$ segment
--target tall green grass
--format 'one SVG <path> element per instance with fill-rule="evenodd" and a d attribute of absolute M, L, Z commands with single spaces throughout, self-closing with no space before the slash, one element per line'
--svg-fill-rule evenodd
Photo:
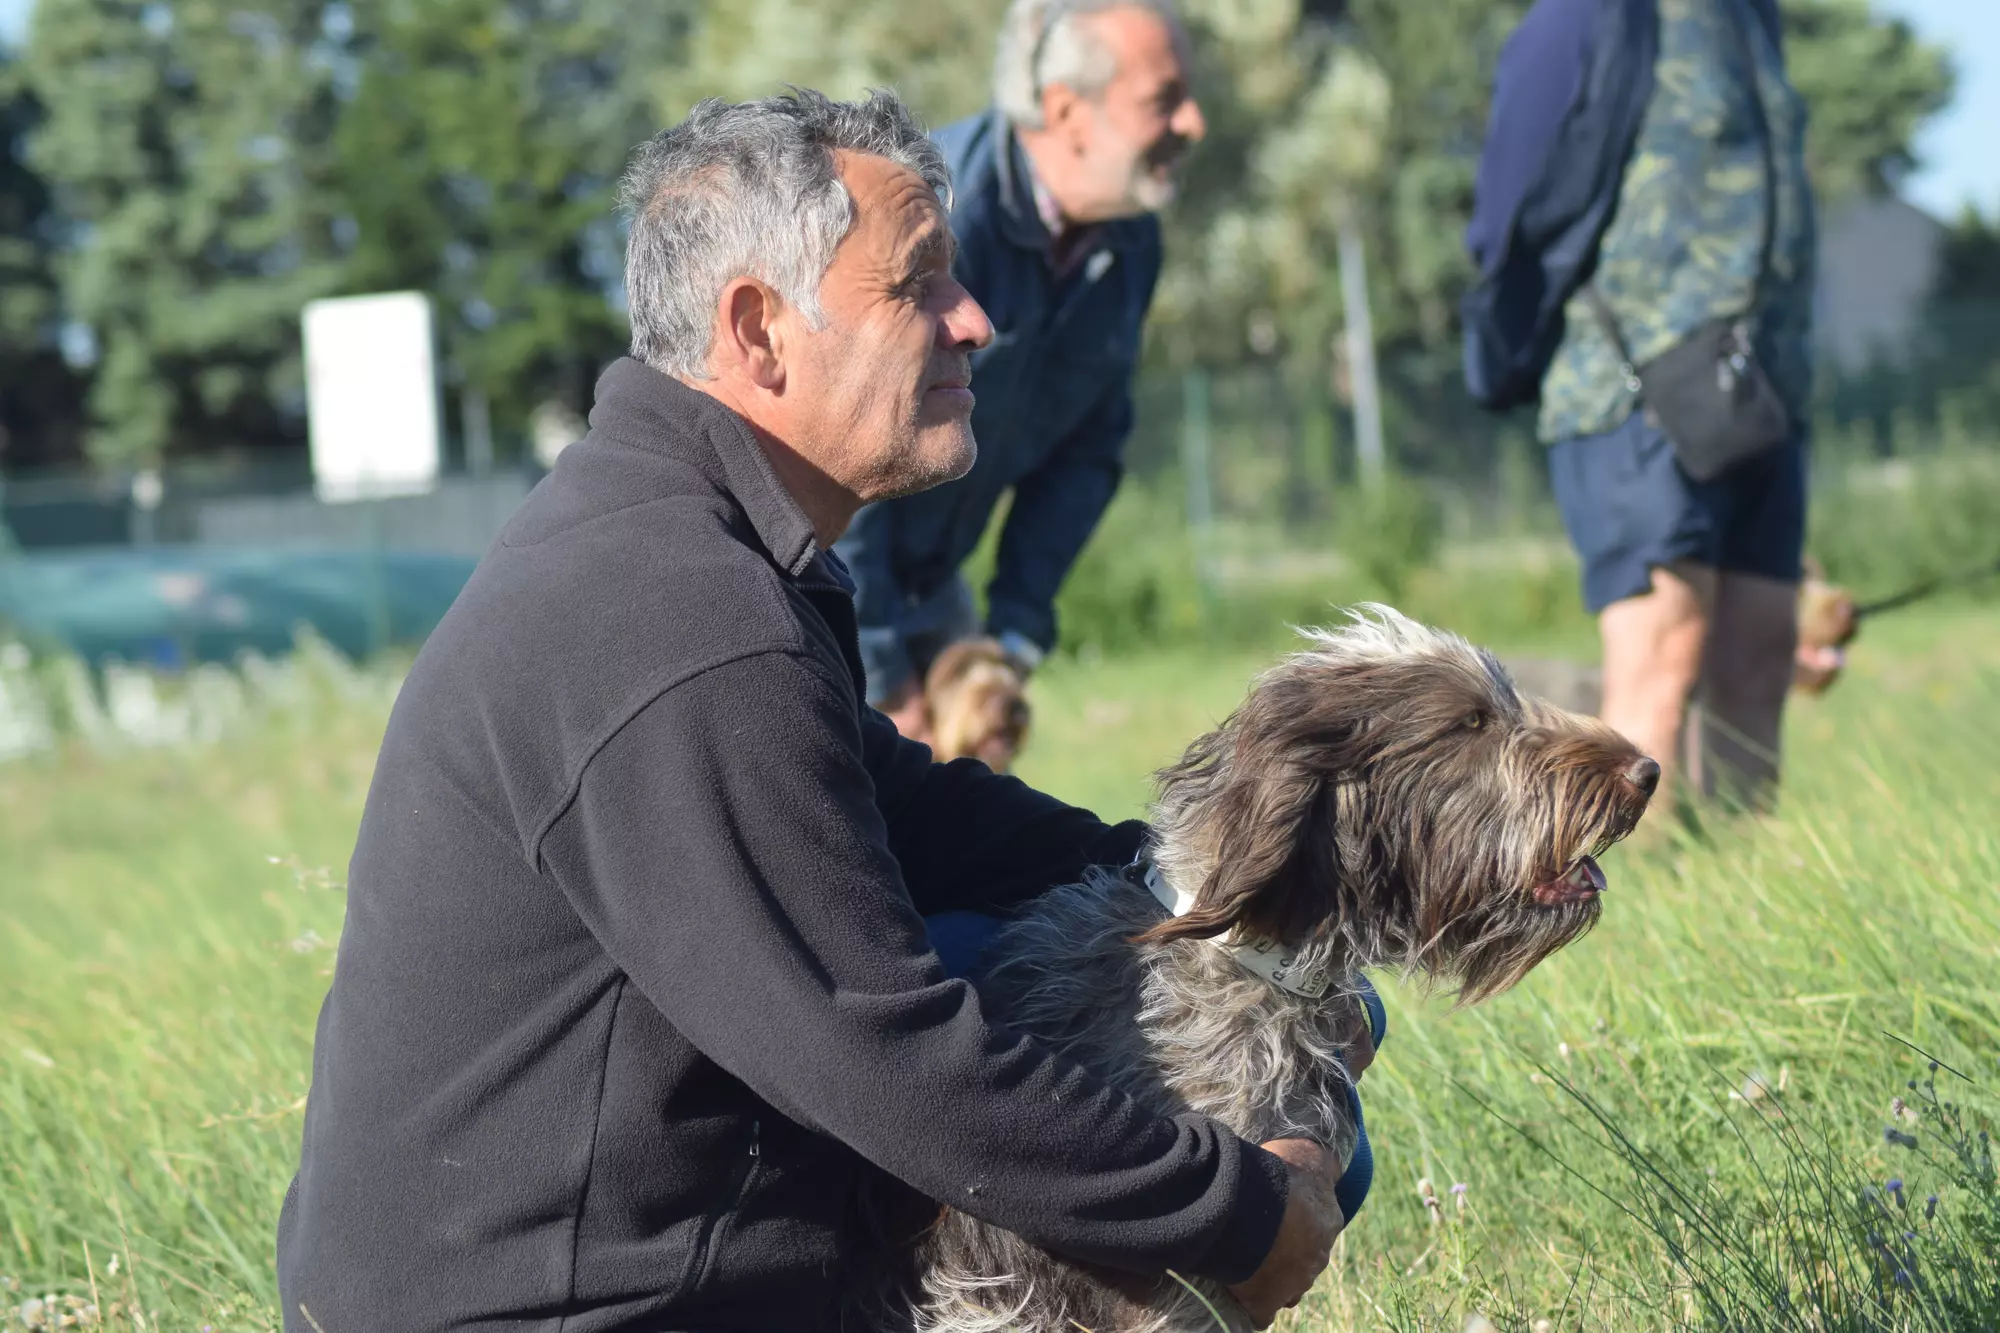
<path fill-rule="evenodd" d="M 1292 1329 L 1461 1329 L 1475 1312 L 1500 1328 L 1977 1329 L 2000 1285 L 1989 1172 L 1980 1184 L 1978 1130 L 1991 1124 L 2000 1029 L 2000 623 L 1965 605 L 1916 611 L 1869 630 L 1847 681 L 1792 712 L 1788 797 L 1776 817 L 1754 824 L 1712 819 L 1650 851 L 1614 851 L 1604 924 L 1509 995 L 1469 1012 L 1389 986 L 1390 1038 L 1362 1086 L 1378 1161 L 1375 1192 Z M 341 877 L 385 714 L 386 680 L 372 692 L 330 682 L 207 743 L 111 752 L 76 743 L 0 766 L 0 1328 L 21 1328 L 27 1301 L 92 1305 L 110 1328 L 249 1330 L 275 1326 L 271 1231 L 296 1156 L 312 1029 L 342 917 Z M 1024 775 L 1112 817 L 1142 811 L 1150 772 L 1229 709 L 1270 651 L 1166 649 L 1054 663 L 1036 683 L 1037 724 Z M 1962 1299 L 1956 1315 L 1919 1302 L 1954 1285 Z M 1769 1295 L 1782 1286 L 1795 1308 L 1780 1320 Z M 1922 1098 L 1939 1059 L 1936 1106 Z"/>
<path fill-rule="evenodd" d="M 1392 992 L 1390 1038 L 1363 1085 L 1377 1162 L 1375 1192 L 1300 1327 L 1458 1330 L 1476 1312 L 1501 1329 L 1564 1328 L 1975 1329 L 2000 1320 L 2000 1203 L 1990 1178 L 1949 1151 L 1991 1125 L 2000 1058 L 2000 623 L 1976 612 L 1933 611 L 1881 622 L 1856 649 L 1853 671 L 1828 697 L 1792 706 L 1787 794 L 1780 814 L 1763 821 L 1708 820 L 1651 851 L 1614 850 L 1605 919 L 1594 934 L 1537 971 L 1519 990 L 1473 1011 Z M 1045 677 L 1039 699 L 1049 738 L 1031 753 L 1026 776 L 1119 815 L 1140 810 L 1145 788 L 1131 776 L 1165 761 L 1190 733 L 1220 717 L 1261 659 L 1246 656 L 1176 691 L 1186 660 L 1162 655 L 1117 677 L 1079 670 Z M 1929 1054 L 1970 1075 L 1939 1094 L 1967 1117 L 1958 1136 L 1906 1084 L 1929 1085 Z M 1880 1213 L 1890 1179 L 1921 1209 L 1933 1191 L 1940 1203 L 1923 1227 L 1893 1226 Z M 1873 1234 L 1908 1253 L 1911 1286 L 1899 1287 Z M 1916 1301 L 1951 1281 L 1972 1292 L 1955 1310 Z M 1917 1137 L 1916 1151 L 1883 1137 L 1889 1127 Z M 1791 1293 L 1789 1310 L 1768 1300 L 1774 1285 Z"/>

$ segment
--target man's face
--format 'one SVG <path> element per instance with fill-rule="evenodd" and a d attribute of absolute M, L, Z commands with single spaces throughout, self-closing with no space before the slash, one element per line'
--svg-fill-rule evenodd
<path fill-rule="evenodd" d="M 1176 192 L 1176 173 L 1189 147 L 1206 133 L 1200 108 L 1192 96 L 1185 39 L 1176 27 L 1147 9 L 1135 6 L 1112 9 L 1080 18 L 1116 56 L 1116 74 L 1099 98 L 1082 108 L 1087 122 L 1078 131 L 1079 152 L 1098 199 L 1087 220 L 1100 220 L 1160 210 L 1173 200 Z"/>
<path fill-rule="evenodd" d="M 794 327 L 798 359 L 787 375 L 796 439 L 826 473 L 863 503 L 909 494 L 965 475 L 977 454 L 971 428 L 970 353 L 990 342 L 993 330 L 983 310 L 950 272 L 955 246 L 945 212 L 929 186 L 913 171 L 880 157 L 846 152 L 836 155 L 840 176 L 853 202 L 855 217 L 820 285 L 826 327 L 813 332 Z"/>

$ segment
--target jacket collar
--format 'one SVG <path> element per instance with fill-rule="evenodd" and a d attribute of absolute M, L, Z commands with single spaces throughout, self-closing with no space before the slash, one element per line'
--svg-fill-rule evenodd
<path fill-rule="evenodd" d="M 794 578 L 803 574 L 819 553 L 811 523 L 777 478 L 747 422 L 716 399 L 628 356 L 612 363 L 599 378 L 589 421 L 591 428 L 625 443 L 666 455 L 692 467 L 739 507 L 772 562 Z"/>
<path fill-rule="evenodd" d="M 1011 124 L 998 109 L 988 112 L 992 120 L 991 130 L 994 147 L 997 194 L 1002 233 L 1010 243 L 1043 255 L 1048 254 L 1051 237 L 1039 214 L 1033 191 L 1031 168 Z"/>

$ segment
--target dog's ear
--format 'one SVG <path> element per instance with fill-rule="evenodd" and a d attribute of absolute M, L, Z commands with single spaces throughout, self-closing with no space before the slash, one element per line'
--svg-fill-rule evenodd
<path fill-rule="evenodd" d="M 1326 682 L 1302 673 L 1269 677 L 1223 725 L 1192 745 L 1179 762 L 1161 773 L 1163 808 L 1200 810 L 1201 828 L 1178 831 L 1214 851 L 1214 868 L 1196 893 L 1194 907 L 1143 934 L 1147 942 L 1211 937 L 1239 928 L 1246 934 L 1296 944 L 1329 928 L 1340 914 L 1341 850 L 1336 831 L 1343 777 L 1359 771 L 1370 731 L 1365 689 L 1329 690 Z"/>
<path fill-rule="evenodd" d="M 946 646 L 933 661 L 925 676 L 925 687 L 927 694 L 948 688 L 962 678 L 980 662 L 996 658 L 1000 651 L 996 642 L 978 638 L 955 640 Z"/>

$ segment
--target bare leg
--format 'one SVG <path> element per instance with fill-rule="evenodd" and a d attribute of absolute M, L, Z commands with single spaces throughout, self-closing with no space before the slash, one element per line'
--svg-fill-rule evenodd
<path fill-rule="evenodd" d="M 1782 710 L 1793 675 L 1797 636 L 1797 584 L 1741 573 L 1722 573 L 1717 581 L 1701 686 L 1702 722 L 1690 735 L 1690 776 L 1706 796 L 1720 795 L 1755 810 L 1769 807 L 1779 774 L 1779 747 Z"/>
<path fill-rule="evenodd" d="M 1687 704 L 1700 678 L 1716 584 L 1715 570 L 1700 566 L 1680 565 L 1652 570 L 1652 591 L 1612 603 L 1599 615 L 1604 655 L 1603 720 L 1662 766 L 1661 792 L 1664 796 L 1677 765 Z"/>

